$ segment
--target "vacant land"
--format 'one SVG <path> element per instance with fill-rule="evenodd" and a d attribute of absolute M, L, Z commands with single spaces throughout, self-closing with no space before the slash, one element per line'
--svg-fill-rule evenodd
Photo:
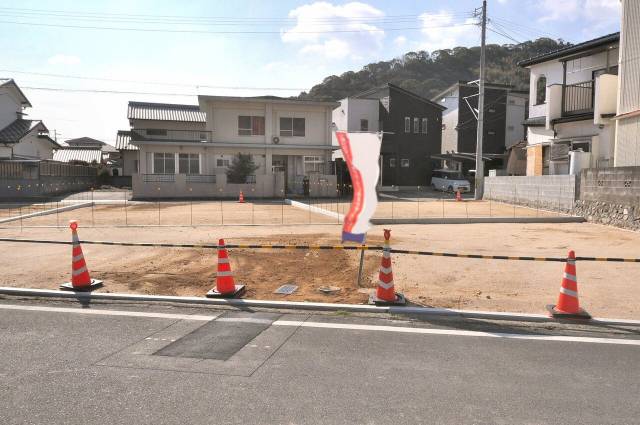
<path fill-rule="evenodd" d="M 393 255 L 393 270 L 397 290 L 402 291 L 416 304 L 452 308 L 542 313 L 546 304 L 556 301 L 564 265 L 560 263 L 466 259 L 404 255 Z M 580 256 L 640 257 L 640 234 L 592 224 L 470 224 L 466 225 L 392 225 L 392 246 L 399 248 L 468 253 L 545 256 L 565 256 L 570 248 Z M 361 288 L 356 284 L 358 253 L 350 251 L 235 250 L 230 250 L 231 262 L 237 280 L 250 286 L 247 298 L 363 303 L 378 280 L 379 253 L 366 253 L 365 276 Z M 105 280 L 104 291 L 203 296 L 215 283 L 216 255 L 214 250 L 103 246 L 85 244 L 83 248 L 93 277 Z M 234 226 L 139 228 L 80 228 L 80 237 L 87 240 L 146 241 L 156 242 L 211 243 L 222 237 L 229 243 L 339 243 L 340 225 L 325 225 L 295 226 Z M 640 264 L 579 262 L 577 266 L 581 303 L 591 313 L 598 316 L 640 319 L 640 287 L 637 283 Z M 70 247 L 62 245 L 42 245 L 3 243 L 3 260 L 0 266 L 0 283 L 5 286 L 53 288 L 70 278 Z M 67 240 L 71 237 L 66 228 L 13 228 L 0 231 L 2 236 Z M 289 296 L 272 294 L 278 286 L 289 283 L 299 285 L 299 291 Z M 381 243 L 382 227 L 376 226 L 370 232 L 369 244 Z M 326 285 L 340 286 L 342 291 L 326 296 L 317 289 Z"/>
<path fill-rule="evenodd" d="M 36 226 L 65 226 L 69 219 L 78 219 L 84 226 L 165 225 L 175 226 L 182 225 L 204 226 L 211 225 L 245 224 L 262 225 L 289 224 L 327 224 L 339 222 L 336 218 L 288 205 L 281 201 L 250 201 L 243 204 L 231 201 L 141 202 L 111 201 L 113 205 L 99 203 L 94 206 L 3 223 L 0 226 L 5 227 Z M 434 218 L 495 217 L 529 217 L 558 215 L 558 213 L 521 207 L 490 201 L 475 201 L 467 200 L 459 203 L 452 199 L 440 200 L 394 200 L 382 199 L 373 218 Z M 54 202 L 45 204 L 26 204 L 19 207 L 13 204 L 0 205 L 0 219 L 29 214 L 63 206 Z M 346 214 L 350 206 L 349 200 L 314 199 L 300 201 L 328 211 Z"/>

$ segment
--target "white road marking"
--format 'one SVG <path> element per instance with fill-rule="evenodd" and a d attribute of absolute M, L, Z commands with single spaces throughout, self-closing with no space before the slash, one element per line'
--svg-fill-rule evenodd
<path fill-rule="evenodd" d="M 69 313 L 95 315 L 116 316 L 142 317 L 151 318 L 173 319 L 180 320 L 207 321 L 214 320 L 220 313 L 211 316 L 205 315 L 172 314 L 168 313 L 142 312 L 113 310 L 86 308 L 76 308 L 54 307 L 0 304 L 0 309 L 11 310 L 41 311 L 48 312 Z"/>
<path fill-rule="evenodd" d="M 218 322 L 238 322 L 247 323 L 260 324 L 271 325 L 273 321 L 272 320 L 264 319 L 252 318 L 230 317 L 223 317 L 216 320 Z"/>
<path fill-rule="evenodd" d="M 270 323 L 274 326 L 287 326 L 315 328 L 387 332 L 440 335 L 483 337 L 522 340 L 570 342 L 640 346 L 640 340 L 630 339 L 600 338 L 573 336 L 540 335 L 505 333 L 498 333 L 449 329 L 441 329 L 393 326 L 352 324 L 344 323 L 331 323 L 300 321 L 278 320 L 272 323 L 268 320 L 262 319 L 224 317 L 216 320 L 231 322 Z M 180 320 L 207 321 L 215 320 L 221 313 L 210 315 L 194 315 L 115 310 L 36 306 L 0 304 L 0 310 L 12 310 L 35 311 L 96 315 L 156 318 Z"/>
<path fill-rule="evenodd" d="M 375 331 L 403 333 L 441 335 L 481 337 L 542 341 L 575 342 L 605 344 L 611 344 L 640 346 L 640 340 L 605 338 L 582 337 L 574 336 L 538 335 L 505 333 L 497 333 L 477 331 L 471 331 L 448 329 L 439 329 L 373 325 L 366 325 L 335 323 L 309 322 L 279 320 L 273 323 L 274 326 L 288 326 L 331 329 Z"/>

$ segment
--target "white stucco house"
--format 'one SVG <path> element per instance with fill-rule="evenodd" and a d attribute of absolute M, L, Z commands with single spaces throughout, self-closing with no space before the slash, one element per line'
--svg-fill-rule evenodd
<path fill-rule="evenodd" d="M 615 139 L 615 121 L 618 86 L 619 33 L 614 33 L 532 58 L 518 64 L 530 70 L 529 114 L 525 124 L 527 128 L 527 175 L 564 174 L 578 174 L 582 168 L 606 168 L 614 165 Z"/>
<path fill-rule="evenodd" d="M 27 119 L 24 111 L 32 105 L 13 79 L 0 78 L 0 159 L 9 160 L 39 160 L 52 159 L 54 150 L 60 147 L 54 140 L 49 137 L 49 131 L 42 121 Z"/>
<path fill-rule="evenodd" d="M 302 101 L 271 96 L 252 97 L 199 96 L 197 105 L 182 105 L 130 102 L 128 116 L 131 128 L 128 132 L 119 132 L 117 146 L 123 154 L 125 176 L 130 170 L 132 177 L 133 194 L 135 198 L 236 197 L 241 189 L 247 197 L 280 197 L 289 194 L 303 194 L 303 180 L 309 180 L 313 196 L 335 195 L 336 181 L 331 160 L 331 153 L 335 148 L 331 142 L 331 111 L 338 104 L 331 102 Z M 249 154 L 259 169 L 243 183 L 227 183 L 226 170 L 238 153 Z"/>

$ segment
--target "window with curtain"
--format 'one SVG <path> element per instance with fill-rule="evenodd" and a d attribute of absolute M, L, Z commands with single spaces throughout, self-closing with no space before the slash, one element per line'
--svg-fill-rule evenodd
<path fill-rule="evenodd" d="M 175 153 L 157 153 L 157 152 L 153 154 L 154 168 L 154 174 L 175 174 Z"/>
<path fill-rule="evenodd" d="M 367 132 L 369 128 L 368 125 L 368 120 L 366 119 L 361 119 L 360 122 L 360 131 Z"/>
<path fill-rule="evenodd" d="M 422 126 L 421 131 L 422 129 L 422 134 L 427 134 L 428 120 L 427 118 L 422 118 Z"/>
<path fill-rule="evenodd" d="M 414 118 L 413 120 L 414 130 L 413 132 L 417 134 L 418 132 L 419 134 L 419 118 Z"/>
<path fill-rule="evenodd" d="M 404 120 L 404 129 L 405 133 L 410 133 L 411 131 L 411 121 L 410 117 L 405 117 Z"/>
<path fill-rule="evenodd" d="M 179 156 L 179 174 L 200 174 L 199 161 L 199 154 L 190 154 L 184 153 L 186 154 L 181 153 Z"/>
<path fill-rule="evenodd" d="M 238 116 L 238 135 L 250 136 L 261 135 L 265 135 L 265 118 L 262 116 Z"/>

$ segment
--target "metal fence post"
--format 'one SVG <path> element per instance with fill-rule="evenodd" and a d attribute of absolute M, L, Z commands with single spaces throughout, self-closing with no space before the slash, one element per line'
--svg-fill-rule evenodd
<path fill-rule="evenodd" d="M 444 194 L 443 192 L 441 196 L 442 212 L 442 217 L 444 220 L 445 216 L 445 207 L 444 198 Z"/>
<path fill-rule="evenodd" d="M 56 201 L 56 227 L 59 227 L 59 201 Z M 93 210 L 92 212 L 92 224 L 93 222 Z M 93 227 L 93 224 L 92 225 Z"/>
<path fill-rule="evenodd" d="M 128 222 L 127 205 L 127 201 L 128 195 L 127 197 L 127 192 L 126 190 L 122 193 L 124 193 L 124 204 L 125 222 L 125 226 L 128 226 Z"/>
<path fill-rule="evenodd" d="M 92 227 L 95 227 L 94 212 L 94 206 L 95 208 L 94 199 L 94 189 L 92 186 L 91 191 L 91 207 L 92 223 Z"/>
<path fill-rule="evenodd" d="M 489 216 L 491 219 L 492 215 L 492 188 L 490 188 L 489 205 Z"/>
<path fill-rule="evenodd" d="M 20 222 L 20 226 L 22 232 L 23 222 L 22 211 L 22 207 L 23 206 L 19 205 L 19 210 Z"/>
<path fill-rule="evenodd" d="M 514 218 L 516 217 L 516 213 L 517 195 L 517 187 L 514 183 L 514 190 L 513 207 L 513 216 Z"/>

